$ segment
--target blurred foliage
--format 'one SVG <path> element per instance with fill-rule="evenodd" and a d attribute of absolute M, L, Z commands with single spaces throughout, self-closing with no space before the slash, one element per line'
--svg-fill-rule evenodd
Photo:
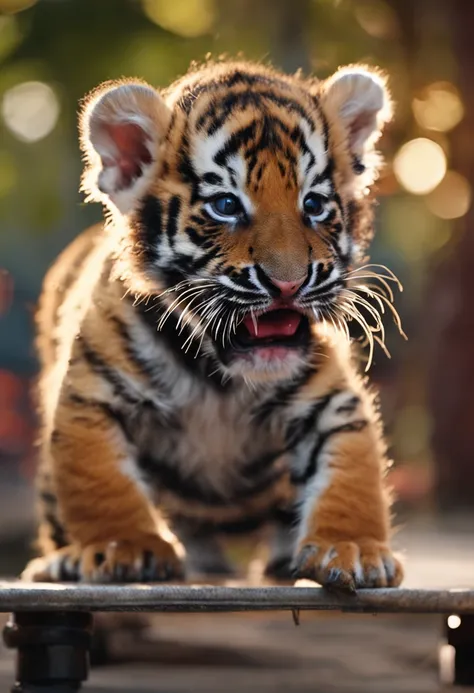
<path fill-rule="evenodd" d="M 383 386 L 383 401 L 387 421 L 393 434 L 395 455 L 403 461 L 424 462 L 429 459 L 429 419 L 424 402 L 423 359 L 419 341 L 419 316 L 427 272 L 434 253 L 442 253 L 452 234 L 452 222 L 443 218 L 443 197 L 430 200 L 405 192 L 393 174 L 390 162 L 403 144 L 413 138 L 428 137 L 439 144 L 448 160 L 450 151 L 449 132 L 462 115 L 462 102 L 456 87 L 456 66 L 450 32 L 446 30 L 448 0 L 275 0 L 32 0 L 0 0 L 0 100 L 5 106 L 5 96 L 13 87 L 28 82 L 43 82 L 52 88 L 60 109 L 59 117 L 49 134 L 36 141 L 21 141 L 6 123 L 6 114 L 0 121 L 0 265 L 14 278 L 15 290 L 12 306 L 0 319 L 0 367 L 30 374 L 35 368 L 32 344 L 31 315 L 45 270 L 59 250 L 84 227 L 101 217 L 99 207 L 85 206 L 77 190 L 81 167 L 76 128 L 78 101 L 101 81 L 122 76 L 138 76 L 161 87 L 185 72 L 191 60 L 202 60 L 209 53 L 269 60 L 286 70 L 303 69 L 324 78 L 343 63 L 360 62 L 381 66 L 390 76 L 390 83 L 397 106 L 395 121 L 381 144 L 389 164 L 379 186 L 382 201 L 378 210 L 378 234 L 371 253 L 374 261 L 386 264 L 400 276 L 406 290 L 397 302 L 411 340 L 407 346 L 393 330 L 389 330 L 388 345 L 395 358 L 390 362 L 378 351 L 373 373 Z M 445 119 L 436 117 L 437 110 L 446 108 Z"/>

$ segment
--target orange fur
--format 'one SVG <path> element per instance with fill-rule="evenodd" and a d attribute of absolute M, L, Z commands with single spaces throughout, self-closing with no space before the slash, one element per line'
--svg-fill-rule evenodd
<path fill-rule="evenodd" d="M 161 94 L 141 81 L 124 80 L 103 85 L 85 100 L 81 118 L 81 143 L 87 163 L 82 185 L 89 198 L 105 203 L 109 217 L 106 226 L 89 231 L 71 245 L 47 276 L 38 316 L 42 376 L 39 387 L 42 421 L 40 492 L 46 509 L 39 539 L 43 556 L 31 563 L 23 575 L 31 579 L 141 580 L 181 578 L 184 551 L 174 527 L 201 539 L 222 526 L 292 514 L 299 502 L 298 538 L 293 559 L 298 574 L 347 588 L 400 584 L 402 569 L 390 552 L 390 504 L 384 481 L 386 453 L 373 396 L 357 373 L 351 348 L 317 298 L 307 299 L 297 316 L 306 341 L 282 360 L 261 368 L 258 361 L 263 350 L 229 364 L 218 349 L 228 347 L 243 315 L 229 317 L 215 287 L 226 286 L 228 303 L 238 295 L 241 307 L 250 293 L 260 291 L 253 317 L 274 300 L 279 311 L 295 308 L 286 298 L 269 298 L 277 283 L 308 279 L 308 295 L 326 282 L 339 286 L 365 248 L 372 231 L 372 196 L 367 191 L 380 166 L 373 146 L 390 114 L 390 100 L 380 73 L 355 66 L 322 83 L 247 63 L 209 63 L 190 72 Z M 236 224 L 222 223 L 208 210 L 214 198 L 238 190 L 244 214 Z M 304 207 L 308 191 L 315 189 L 327 214 L 316 221 Z M 212 537 L 206 536 L 208 554 L 216 555 Z M 245 276 L 239 293 L 231 294 Z"/>

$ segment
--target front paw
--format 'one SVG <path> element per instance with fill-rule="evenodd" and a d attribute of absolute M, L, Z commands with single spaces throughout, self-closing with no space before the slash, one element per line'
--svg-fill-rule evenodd
<path fill-rule="evenodd" d="M 174 545 L 157 536 L 145 536 L 133 541 L 105 541 L 85 546 L 71 545 L 31 561 L 22 574 L 21 579 L 31 581 L 64 581 L 101 583 L 148 582 L 168 581 L 175 579 L 182 579 L 184 575 L 182 550 L 179 545 Z"/>
<path fill-rule="evenodd" d="M 300 549 L 293 562 L 294 576 L 298 578 L 307 578 L 315 581 L 324 586 L 353 592 L 358 588 L 395 587 L 399 585 L 403 578 L 403 569 L 399 561 L 385 544 L 374 540 L 344 541 L 332 543 L 317 537 L 305 539 L 300 545 Z"/>

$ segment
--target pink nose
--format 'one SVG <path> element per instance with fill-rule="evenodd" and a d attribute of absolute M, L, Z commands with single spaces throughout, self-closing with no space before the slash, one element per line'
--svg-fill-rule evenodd
<path fill-rule="evenodd" d="M 281 295 L 283 298 L 287 298 L 293 296 L 303 284 L 306 278 L 307 277 L 303 277 L 299 279 L 294 281 L 283 281 L 272 278 L 270 278 L 273 285 L 280 289 Z"/>

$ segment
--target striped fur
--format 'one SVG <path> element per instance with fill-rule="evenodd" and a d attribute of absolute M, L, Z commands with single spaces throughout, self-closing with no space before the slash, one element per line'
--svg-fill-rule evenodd
<path fill-rule="evenodd" d="M 402 569 L 389 550 L 389 500 L 384 485 L 385 451 L 373 396 L 358 372 L 345 333 L 337 328 L 345 317 L 338 307 L 350 273 L 372 235 L 372 198 L 369 189 L 380 165 L 373 146 L 390 114 L 390 101 L 382 76 L 360 66 L 343 69 L 326 83 L 287 76 L 256 64 L 210 63 L 194 70 L 161 94 L 142 82 L 126 81 L 104 85 L 86 99 L 81 121 L 81 137 L 87 165 L 82 185 L 91 199 L 103 202 L 108 210 L 108 224 L 87 231 L 68 248 L 47 276 L 38 314 L 38 345 L 43 366 L 39 390 L 43 423 L 39 484 L 43 510 L 39 544 L 42 555 L 28 566 L 23 576 L 34 579 L 133 580 L 180 578 L 187 548 L 187 565 L 218 573 L 230 570 L 220 545 L 221 536 L 269 525 L 275 530 L 268 572 L 282 575 L 292 561 L 297 574 L 344 587 L 395 585 L 401 581 Z M 289 348 L 248 349 L 244 355 L 234 346 L 239 327 L 249 314 L 257 320 L 275 305 L 297 311 L 303 336 Z M 238 214 L 220 218 L 214 201 L 224 194 L 238 199 Z M 316 214 L 307 213 L 308 195 L 316 195 Z M 288 300 L 278 286 L 300 286 Z"/>

